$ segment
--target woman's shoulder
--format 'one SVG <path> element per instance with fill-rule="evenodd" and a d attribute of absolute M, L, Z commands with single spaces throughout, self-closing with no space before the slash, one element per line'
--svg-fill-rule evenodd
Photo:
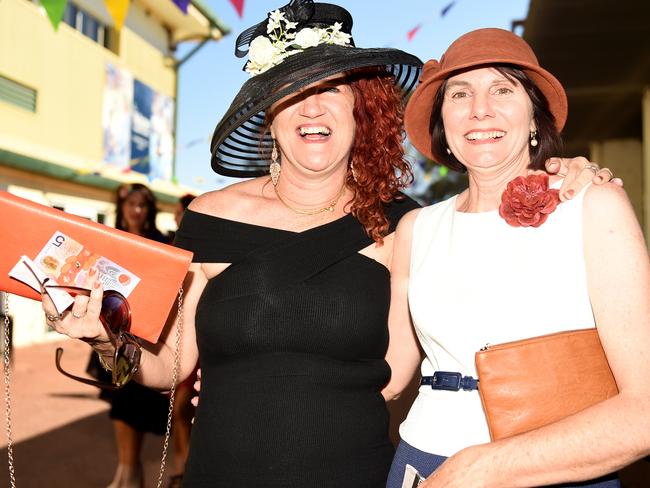
<path fill-rule="evenodd" d="M 252 210 L 259 207 L 259 198 L 261 198 L 261 188 L 267 178 L 257 178 L 232 184 L 221 189 L 207 192 L 194 199 L 190 204 L 188 208 L 193 212 L 226 219 L 230 220 L 239 221 Z"/>
<path fill-rule="evenodd" d="M 640 226 L 633 207 L 624 189 L 612 183 L 601 185 L 590 185 L 585 192 L 583 206 L 583 220 L 585 227 L 586 243 L 590 238 L 595 239 L 621 232 L 636 238 L 641 235 Z"/>
<path fill-rule="evenodd" d="M 611 182 L 601 185 L 590 184 L 584 193 L 584 201 L 583 206 L 586 218 L 590 216 L 600 218 L 615 217 L 622 212 L 626 212 L 632 209 L 632 206 L 626 191 L 621 187 Z"/>

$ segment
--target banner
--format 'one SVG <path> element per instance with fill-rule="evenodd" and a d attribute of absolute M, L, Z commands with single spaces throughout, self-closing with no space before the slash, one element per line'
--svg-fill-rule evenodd
<path fill-rule="evenodd" d="M 46 12 L 48 17 L 54 28 L 56 32 L 64 14 L 67 0 L 41 0 L 40 2 Z"/>
<path fill-rule="evenodd" d="M 149 174 L 151 168 L 149 156 L 150 150 L 151 128 L 151 121 L 153 98 L 153 90 L 142 82 L 134 79 L 133 92 L 133 104 L 131 134 L 131 169 L 144 174 Z"/>
<path fill-rule="evenodd" d="M 173 3 L 185 14 L 187 14 L 190 1 L 191 0 L 173 0 Z"/>
<path fill-rule="evenodd" d="M 230 0 L 230 2 L 234 7 L 239 17 L 241 18 L 243 17 L 244 1 L 245 0 Z"/>
<path fill-rule="evenodd" d="M 120 30 L 122 27 L 126 18 L 129 6 L 129 0 L 104 0 L 106 7 L 114 21 L 115 25 L 114 26 L 116 30 Z"/>
<path fill-rule="evenodd" d="M 131 119 L 133 99 L 133 77 L 127 70 L 123 70 L 107 62 L 102 116 L 103 138 L 103 161 L 121 169 L 128 170 L 130 166 L 131 142 Z"/>
<path fill-rule="evenodd" d="M 150 170 L 149 174 L 151 179 L 157 178 L 170 181 L 172 177 L 172 170 L 174 146 L 174 102 L 172 98 L 160 93 L 154 92 L 151 119 L 151 132 L 149 148 L 149 152 Z"/>

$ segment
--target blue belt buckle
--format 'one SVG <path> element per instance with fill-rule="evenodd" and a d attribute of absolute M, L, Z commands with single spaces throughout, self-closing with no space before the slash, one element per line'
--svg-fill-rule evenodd
<path fill-rule="evenodd" d="M 459 391 L 461 387 L 461 383 L 462 377 L 461 373 L 457 372 L 452 372 L 436 371 L 433 376 L 433 380 L 431 385 L 432 389 L 444 390 L 453 391 Z"/>

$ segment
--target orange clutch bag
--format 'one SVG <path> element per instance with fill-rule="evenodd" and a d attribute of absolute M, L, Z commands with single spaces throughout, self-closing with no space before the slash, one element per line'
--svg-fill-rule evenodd
<path fill-rule="evenodd" d="M 0 290 L 38 300 L 42 296 L 28 286 L 8 275 L 23 254 L 33 259 L 57 231 L 70 237 L 95 253 L 112 261 L 141 279 L 127 298 L 132 311 L 131 333 L 152 343 L 157 342 L 180 289 L 192 259 L 191 252 L 137 236 L 18 197 L 7 192 L 0 192 L 0 211 L 3 217 L 3 224 L 0 228 L 0 241 L 2 245 L 0 256 Z"/>
<path fill-rule="evenodd" d="M 479 392 L 492 440 L 496 440 L 532 430 L 554 422 L 618 394 L 617 387 L 595 328 L 556 333 L 487 347 L 476 353 L 475 358 L 479 381 Z"/>

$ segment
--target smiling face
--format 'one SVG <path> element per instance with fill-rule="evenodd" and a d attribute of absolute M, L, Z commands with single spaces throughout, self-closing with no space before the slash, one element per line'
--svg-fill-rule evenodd
<path fill-rule="evenodd" d="M 308 86 L 297 93 L 284 98 L 272 106 L 270 110 L 273 116 L 271 134 L 277 141 L 280 148 L 282 164 L 288 163 L 297 168 L 307 172 L 321 172 L 344 164 L 346 168 L 354 140 L 356 125 L 353 114 L 354 95 L 344 76 L 338 75 Z"/>
<path fill-rule="evenodd" d="M 468 168 L 488 168 L 508 164 L 521 165 L 526 168 L 530 161 L 528 147 L 530 132 L 535 129 L 533 118 L 533 105 L 523 87 L 515 79 L 509 79 L 494 68 L 480 68 L 456 75 L 448 79 L 442 105 L 442 116 L 446 140 L 449 148 L 457 159 Z"/>

